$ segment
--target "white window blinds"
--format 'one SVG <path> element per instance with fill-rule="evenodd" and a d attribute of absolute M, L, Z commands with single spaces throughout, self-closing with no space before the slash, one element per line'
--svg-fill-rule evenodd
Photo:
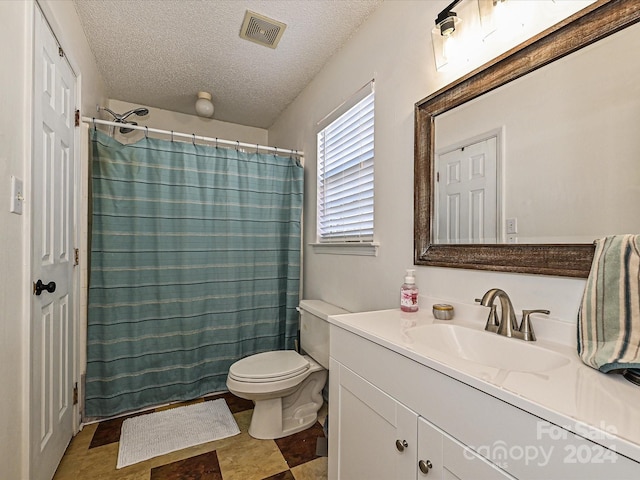
<path fill-rule="evenodd" d="M 369 242 L 373 241 L 374 199 L 374 92 L 372 91 L 318 133 L 318 238 L 320 242 L 348 242 L 352 241 Z"/>

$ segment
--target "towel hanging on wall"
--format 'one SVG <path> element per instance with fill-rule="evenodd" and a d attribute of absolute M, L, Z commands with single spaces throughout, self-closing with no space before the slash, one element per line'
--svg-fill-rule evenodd
<path fill-rule="evenodd" d="M 609 236 L 596 241 L 596 250 L 578 316 L 578 353 L 584 363 L 603 372 L 628 368 L 640 368 L 640 235 L 628 235 Z"/>

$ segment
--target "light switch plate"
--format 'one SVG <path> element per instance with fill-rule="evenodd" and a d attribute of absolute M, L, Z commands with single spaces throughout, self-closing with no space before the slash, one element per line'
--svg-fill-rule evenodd
<path fill-rule="evenodd" d="M 11 176 L 11 187 L 10 212 L 15 214 L 22 215 L 23 207 L 24 196 L 23 191 L 23 181 L 15 176 Z"/>
<path fill-rule="evenodd" d="M 509 234 L 514 234 L 518 233 L 517 230 L 517 218 L 507 218 L 506 221 L 506 233 Z"/>

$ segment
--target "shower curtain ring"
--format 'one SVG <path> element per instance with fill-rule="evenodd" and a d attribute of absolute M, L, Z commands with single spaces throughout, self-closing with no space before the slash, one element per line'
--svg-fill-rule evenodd
<path fill-rule="evenodd" d="M 148 139 L 148 126 L 145 126 L 145 139 Z"/>
<path fill-rule="evenodd" d="M 193 138 L 192 141 L 193 145 L 196 146 L 195 139 L 195 133 L 192 133 Z"/>
<path fill-rule="evenodd" d="M 259 144 L 256 144 L 256 154 L 260 153 L 259 152 Z"/>
<path fill-rule="evenodd" d="M 240 150 L 239 149 L 239 143 L 241 142 L 237 141 L 236 142 L 236 151 Z"/>
<path fill-rule="evenodd" d="M 172 129 L 171 131 L 171 142 L 175 141 L 174 140 L 174 133 Z"/>
<path fill-rule="evenodd" d="M 218 139 L 216 136 L 215 141 L 215 148 L 218 148 Z"/>
<path fill-rule="evenodd" d="M 95 132 L 97 130 L 96 127 L 95 117 L 93 117 L 93 128 Z"/>

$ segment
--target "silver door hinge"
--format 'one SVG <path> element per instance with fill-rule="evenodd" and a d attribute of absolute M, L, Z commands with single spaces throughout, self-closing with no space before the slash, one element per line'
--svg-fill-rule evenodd
<path fill-rule="evenodd" d="M 79 109 L 76 109 L 75 112 L 75 127 L 79 127 L 80 125 L 80 113 Z"/>
<path fill-rule="evenodd" d="M 76 405 L 78 402 L 78 386 L 77 381 L 74 385 L 73 392 L 73 405 Z"/>
<path fill-rule="evenodd" d="M 78 266 L 79 264 L 79 250 L 80 249 L 76 248 L 74 250 L 74 266 Z"/>
<path fill-rule="evenodd" d="M 65 55 L 65 53 L 63 49 L 61 48 L 63 47 L 59 47 L 59 52 L 58 52 L 60 57 L 64 57 Z"/>

